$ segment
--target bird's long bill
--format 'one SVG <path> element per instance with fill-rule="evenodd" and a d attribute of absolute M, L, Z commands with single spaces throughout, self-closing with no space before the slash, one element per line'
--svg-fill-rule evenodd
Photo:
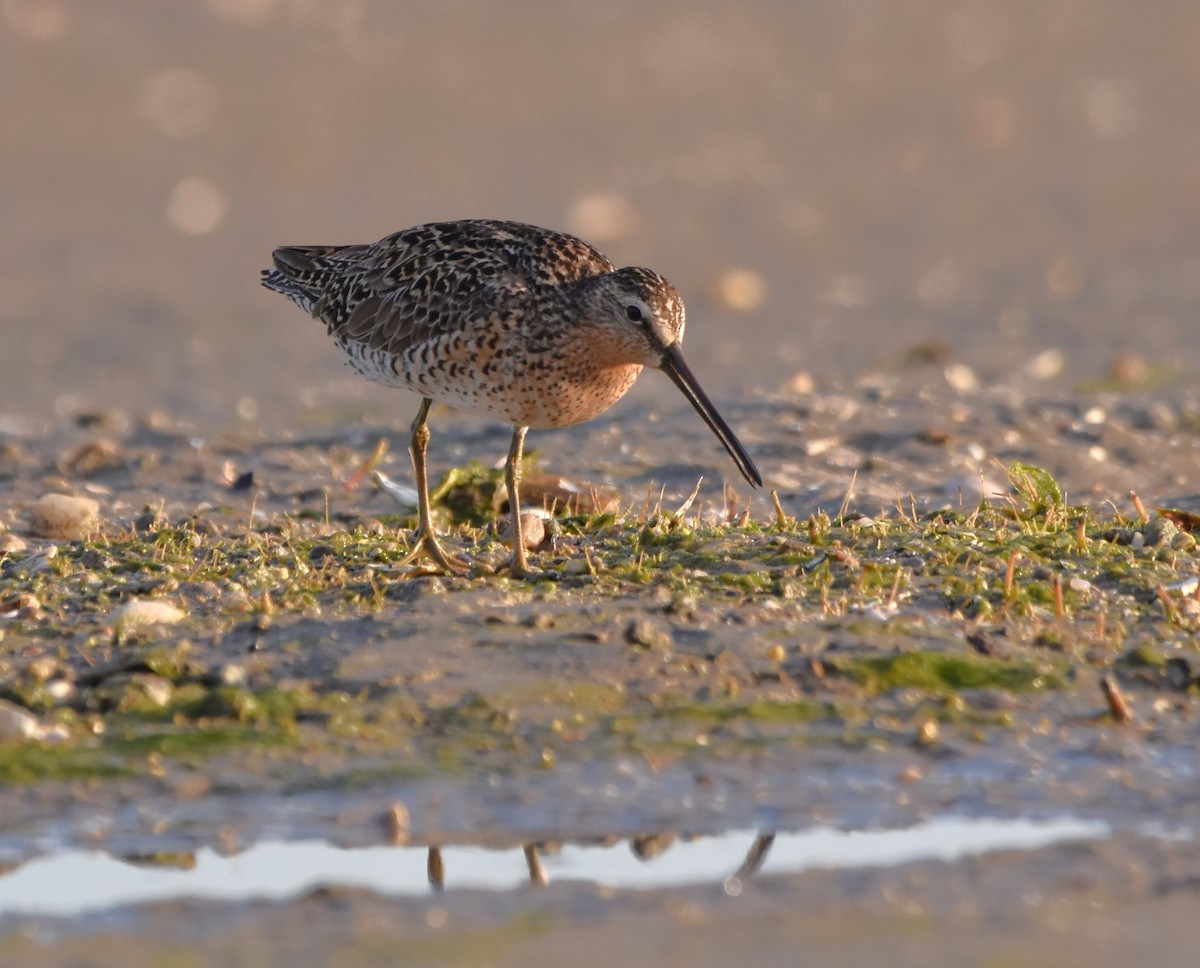
<path fill-rule="evenodd" d="M 761 486 L 763 481 L 759 471 L 734 433 L 715 408 L 684 361 L 678 343 L 666 348 L 660 367 L 681 391 L 720 440 L 748 482 L 755 486 Z"/>

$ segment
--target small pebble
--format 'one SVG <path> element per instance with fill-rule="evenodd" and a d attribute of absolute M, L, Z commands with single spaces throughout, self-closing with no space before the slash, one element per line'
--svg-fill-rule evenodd
<path fill-rule="evenodd" d="M 793 375 L 784 385 L 785 392 L 800 395 L 805 395 L 813 393 L 815 389 L 815 381 L 811 374 L 807 371 L 800 371 Z"/>
<path fill-rule="evenodd" d="M 32 713 L 4 700 L 0 700 L 0 740 L 35 738 L 40 729 L 40 725 L 37 719 Z"/>
<path fill-rule="evenodd" d="M 236 663 L 227 663 L 220 668 L 219 673 L 219 677 L 222 684 L 230 686 L 241 686 L 245 684 L 247 680 L 247 673 L 244 666 Z"/>
<path fill-rule="evenodd" d="M 34 553 L 16 563 L 10 573 L 15 577 L 26 577 L 34 575 L 46 570 L 50 567 L 50 562 L 56 558 L 58 549 L 54 546 L 50 546 L 42 550 Z"/>
<path fill-rule="evenodd" d="M 1026 375 L 1033 379 L 1044 381 L 1050 380 L 1060 375 L 1065 367 L 1065 356 L 1061 350 L 1054 348 L 1042 351 L 1026 363 L 1024 368 Z"/>
<path fill-rule="evenodd" d="M 79 477 L 91 477 L 105 472 L 119 469 L 124 466 L 125 460 L 123 455 L 113 443 L 105 440 L 84 443 L 65 457 L 60 466 L 64 473 Z"/>
<path fill-rule="evenodd" d="M 112 621 L 114 629 L 119 632 L 127 632 L 133 629 L 156 625 L 176 624 L 187 616 L 183 611 L 165 602 L 156 600 L 132 600 L 121 607 L 113 614 Z"/>
<path fill-rule="evenodd" d="M 645 616 L 631 619 L 625 630 L 625 641 L 631 645 L 653 650 L 668 650 L 671 644 L 671 637 L 669 632 Z"/>
<path fill-rule="evenodd" d="M 137 674 L 132 677 L 128 688 L 141 693 L 151 703 L 160 708 L 166 707 L 171 701 L 173 690 L 171 683 L 159 676 L 151 674 Z"/>
<path fill-rule="evenodd" d="M 47 494 L 36 502 L 30 514 L 30 530 L 36 537 L 65 540 L 74 540 L 87 537 L 98 529 L 100 521 L 98 502 L 93 499 L 63 494 Z"/>
<path fill-rule="evenodd" d="M 1120 354 L 1109 364 L 1108 371 L 1109 377 L 1117 382 L 1127 386 L 1142 384 L 1149 380 L 1151 373 L 1151 367 L 1145 358 L 1132 353 Z"/>
<path fill-rule="evenodd" d="M 919 747 L 926 748 L 932 747 L 938 742 L 940 735 L 940 728 L 938 722 L 932 719 L 925 719 L 919 724 L 914 737 L 914 744 Z"/>
<path fill-rule="evenodd" d="M 0 601 L 0 617 L 8 617 L 20 619 L 36 619 L 41 613 L 41 604 L 39 599 L 31 593 L 21 593 L 10 598 Z"/>
<path fill-rule="evenodd" d="M 53 657 L 43 656 L 32 661 L 26 666 L 25 673 L 35 681 L 43 682 L 51 678 L 58 670 L 59 664 Z"/>
<path fill-rule="evenodd" d="M 59 724 L 46 725 L 26 709 L 5 700 L 0 700 L 0 741 L 21 739 L 55 742 L 68 738 L 67 728 Z"/>
<path fill-rule="evenodd" d="M 968 366 L 961 363 L 951 363 L 946 365 L 943 371 L 944 378 L 951 387 L 961 393 L 974 393 L 980 389 L 980 382 L 974 371 Z"/>
<path fill-rule="evenodd" d="M 546 532 L 545 524 L 539 515 L 531 511 L 521 513 L 522 540 L 526 549 L 531 550 L 541 545 L 545 538 Z M 508 547 L 512 547 L 512 540 L 509 533 L 511 529 L 511 518 L 507 517 L 498 522 L 497 531 L 502 542 Z"/>
<path fill-rule="evenodd" d="M 64 701 L 73 695 L 75 691 L 74 685 L 70 682 L 64 679 L 56 679 L 45 684 L 45 693 L 57 701 Z"/>
<path fill-rule="evenodd" d="M 1180 691 L 1186 691 L 1192 683 L 1192 674 L 1190 666 L 1186 658 L 1180 657 L 1172 657 L 1165 662 L 1165 678 L 1170 688 Z"/>

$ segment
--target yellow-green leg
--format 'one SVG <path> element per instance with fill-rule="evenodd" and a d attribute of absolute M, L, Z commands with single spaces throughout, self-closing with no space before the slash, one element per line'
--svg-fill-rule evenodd
<path fill-rule="evenodd" d="M 528 566 L 523 534 L 519 496 L 519 487 L 521 476 L 520 466 L 522 460 L 524 440 L 528 427 L 515 427 L 506 464 L 505 479 L 509 498 L 511 518 L 512 552 L 507 567 L 511 575 L 516 578 L 530 578 L 539 576 L 541 572 Z"/>
<path fill-rule="evenodd" d="M 412 426 L 411 454 L 418 496 L 418 506 L 419 518 L 417 534 L 413 548 L 398 564 L 408 564 L 424 553 L 444 570 L 451 573 L 468 570 L 471 566 L 468 561 L 445 551 L 436 537 L 432 523 L 427 475 L 426 455 L 430 434 L 427 424 L 427 417 L 432 401 L 424 397 Z"/>

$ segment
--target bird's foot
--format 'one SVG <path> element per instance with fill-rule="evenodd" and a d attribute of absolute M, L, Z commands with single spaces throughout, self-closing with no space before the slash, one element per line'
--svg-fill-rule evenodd
<path fill-rule="evenodd" d="M 397 564 L 401 566 L 413 563 L 423 555 L 427 557 L 442 570 L 450 574 L 462 574 L 472 569 L 472 563 L 466 559 L 446 551 L 433 533 L 419 531 L 413 547 Z"/>
<path fill-rule="evenodd" d="M 497 566 L 496 572 L 505 571 L 511 578 L 521 580 L 530 580 L 545 577 L 547 573 L 542 570 L 531 567 L 528 563 L 525 555 L 519 555 L 514 552 L 507 561 L 503 562 Z"/>

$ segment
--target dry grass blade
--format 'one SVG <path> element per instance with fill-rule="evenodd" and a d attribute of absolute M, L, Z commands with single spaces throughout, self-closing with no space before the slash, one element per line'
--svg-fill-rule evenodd
<path fill-rule="evenodd" d="M 704 478 L 701 475 L 692 491 L 676 511 L 675 516 L 682 519 L 690 509 L 698 496 Z"/>
<path fill-rule="evenodd" d="M 783 509 L 776 489 L 771 489 L 770 493 L 773 505 L 776 515 L 776 526 L 781 529 L 786 529 L 794 525 L 795 521 L 786 514 Z"/>
<path fill-rule="evenodd" d="M 836 518 L 842 522 L 847 511 L 852 498 L 857 479 L 857 469 L 855 469 L 848 485 Z"/>

